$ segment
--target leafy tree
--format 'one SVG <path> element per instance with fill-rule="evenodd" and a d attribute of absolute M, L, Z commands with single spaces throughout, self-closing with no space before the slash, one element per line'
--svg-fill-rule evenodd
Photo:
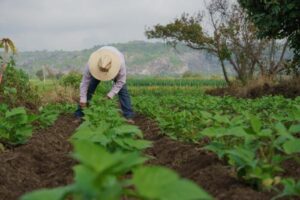
<path fill-rule="evenodd" d="M 10 51 L 14 54 L 16 54 L 17 50 L 13 42 L 13 41 L 8 38 L 4 38 L 0 40 L 0 49 L 2 48 L 4 49 L 4 53 L 3 58 L 1 55 L 0 58 L 0 66 L 1 64 L 0 71 L 0 85 L 2 81 L 2 77 L 4 72 L 5 71 L 7 62 L 9 62 L 8 55 L 9 51 Z"/>
<path fill-rule="evenodd" d="M 8 38 L 4 38 L 0 40 L 0 48 L 4 48 L 4 51 L 7 53 L 10 51 L 15 54 L 17 51 L 17 50 L 12 40 Z"/>
<path fill-rule="evenodd" d="M 225 46 L 221 44 L 219 40 L 215 40 L 204 32 L 202 26 L 200 25 L 202 21 L 202 17 L 201 13 L 196 16 L 189 16 L 186 12 L 180 17 L 182 18 L 175 19 L 175 21 L 164 26 L 159 24 L 154 27 L 154 29 L 149 29 L 145 32 L 148 39 L 155 38 L 161 38 L 165 40 L 169 44 L 176 46 L 179 41 L 185 44 L 189 47 L 193 49 L 200 50 L 206 50 L 211 53 L 215 54 L 220 60 L 225 80 L 228 84 L 230 82 L 225 67 L 224 61 L 228 51 Z"/>
<path fill-rule="evenodd" d="M 43 69 L 41 69 L 37 71 L 35 75 L 39 78 L 38 79 L 42 81 L 44 78 L 44 76 Z"/>
<path fill-rule="evenodd" d="M 293 48 L 295 54 L 293 64 L 295 68 L 298 68 L 298 73 L 300 69 L 300 0 L 239 0 L 240 5 L 248 10 L 247 11 L 250 18 L 259 29 L 259 36 L 262 37 L 280 38 L 278 39 L 287 38 L 291 48 Z"/>
<path fill-rule="evenodd" d="M 286 49 L 286 43 L 280 44 L 275 41 L 271 41 L 266 39 L 260 40 L 256 38 L 256 28 L 253 23 L 248 21 L 246 13 L 236 4 L 230 5 L 227 0 L 214 0 L 208 5 L 207 9 L 212 27 L 213 27 L 213 34 L 210 35 L 202 28 L 206 26 L 202 24 L 202 15 L 190 16 L 188 14 L 184 14 L 173 22 L 164 26 L 159 24 L 152 29 L 145 30 L 148 38 L 162 38 L 168 43 L 174 46 L 179 42 L 181 42 L 194 49 L 201 50 L 205 50 L 214 55 L 219 59 L 226 82 L 230 85 L 230 82 L 227 74 L 226 63 L 229 63 L 236 73 L 238 79 L 245 83 L 254 76 L 255 71 L 259 69 L 261 74 L 264 75 L 277 74 L 284 66 L 283 60 Z M 281 56 L 276 56 L 279 49 L 281 52 Z M 265 62 L 267 55 L 268 57 L 268 62 Z"/>
<path fill-rule="evenodd" d="M 11 39 L 6 38 L 0 39 L 0 48 L 4 48 L 3 56 L 0 56 L 0 98 L 0 102 L 8 105 L 11 107 L 19 106 L 23 106 L 27 108 L 33 109 L 37 107 L 39 103 L 39 97 L 37 93 L 37 89 L 30 84 L 28 75 L 23 71 L 15 68 L 15 64 L 14 57 L 9 55 L 10 51 L 14 55 L 17 51 L 15 46 Z"/>

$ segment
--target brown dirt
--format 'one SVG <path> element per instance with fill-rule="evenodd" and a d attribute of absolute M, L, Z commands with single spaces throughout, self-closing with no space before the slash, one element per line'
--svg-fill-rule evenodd
<path fill-rule="evenodd" d="M 79 124 L 73 122 L 74 118 L 70 115 L 63 115 L 57 120 L 53 126 L 44 130 L 37 131 L 28 143 L 0 154 L 0 200 L 15 200 L 23 194 L 36 189 L 45 188 L 51 188 L 70 184 L 73 180 L 73 176 L 72 167 L 76 162 L 70 158 L 69 153 L 73 149 L 67 140 L 74 132 Z M 160 134 L 160 130 L 156 122 L 140 115 L 135 118 L 136 123 L 144 133 L 146 139 L 153 141 L 153 147 L 146 150 L 147 154 L 154 157 L 149 163 L 166 166 L 175 170 L 183 177 L 193 180 L 217 199 L 224 200 L 269 200 L 274 194 L 266 192 L 259 192 L 252 189 L 248 186 L 238 181 L 233 171 L 223 162 L 218 159 L 214 154 L 201 150 L 199 145 L 183 143 L 178 141 L 173 140 Z M 293 162 L 288 162 L 286 167 L 292 169 L 287 171 L 287 175 L 293 175 L 292 172 L 297 172 L 297 178 L 300 173 L 300 169 Z"/>
<path fill-rule="evenodd" d="M 233 96 L 241 98 L 258 98 L 264 96 L 268 96 L 281 95 L 287 98 L 295 98 L 299 96 L 300 96 L 300 79 L 298 78 L 299 79 L 295 79 L 283 81 L 277 84 L 274 84 L 270 82 L 262 82 L 258 80 L 255 84 L 255 82 L 250 82 L 248 85 L 244 86 L 237 85 L 233 84 L 232 86 L 224 88 L 216 88 L 209 90 L 206 91 L 207 94 L 215 96 Z"/>
<path fill-rule="evenodd" d="M 11 149 L 6 152 L 0 154 L 0 200 L 15 200 L 23 194 L 30 191 L 41 188 L 51 188 L 66 185 L 72 182 L 73 176 L 72 167 L 75 163 L 68 154 L 72 149 L 71 145 L 69 144 L 67 140 L 73 133 L 79 124 L 73 122 L 74 118 L 70 115 L 61 115 L 54 125 L 47 129 L 36 131 L 31 139 L 24 145 Z"/>
<path fill-rule="evenodd" d="M 140 115 L 135 118 L 136 123 L 144 133 L 146 139 L 153 141 L 153 147 L 146 150 L 147 154 L 154 157 L 154 159 L 150 160 L 148 164 L 162 165 L 173 169 L 178 172 L 181 176 L 192 180 L 198 184 L 217 199 L 224 200 L 269 200 L 276 194 L 269 192 L 260 192 L 253 189 L 249 186 L 244 184 L 237 179 L 234 171 L 232 171 L 228 165 L 217 158 L 214 154 L 201 150 L 201 146 L 194 144 L 188 144 L 173 140 L 160 134 L 160 130 L 156 122 Z M 298 171 L 300 170 L 298 164 Z"/>

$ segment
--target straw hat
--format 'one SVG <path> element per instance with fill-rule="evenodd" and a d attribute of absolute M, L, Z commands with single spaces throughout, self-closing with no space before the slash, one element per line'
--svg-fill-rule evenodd
<path fill-rule="evenodd" d="M 88 61 L 90 73 L 91 73 L 93 77 L 99 80 L 103 81 L 107 81 L 111 80 L 116 77 L 120 69 L 121 64 L 121 60 L 119 56 L 115 53 L 109 50 L 105 49 L 101 49 L 92 53 Z"/>

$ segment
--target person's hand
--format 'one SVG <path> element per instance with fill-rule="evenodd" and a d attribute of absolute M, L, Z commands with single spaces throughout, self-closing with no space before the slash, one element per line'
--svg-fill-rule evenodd
<path fill-rule="evenodd" d="M 105 98 L 108 100 L 109 100 L 113 99 L 107 95 Z"/>
<path fill-rule="evenodd" d="M 86 108 L 87 107 L 87 103 L 81 102 L 80 103 L 80 107 L 82 108 Z"/>

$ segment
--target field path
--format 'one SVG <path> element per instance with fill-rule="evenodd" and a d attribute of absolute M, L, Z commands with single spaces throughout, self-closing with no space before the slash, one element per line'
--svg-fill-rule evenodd
<path fill-rule="evenodd" d="M 72 135 L 79 124 L 74 123 L 74 118 L 70 115 L 61 115 L 53 126 L 42 130 L 36 131 L 30 141 L 24 145 L 15 148 L 0 154 L 0 200 L 15 200 L 26 192 L 41 188 L 51 188 L 66 185 L 72 182 L 73 176 L 72 167 L 76 162 L 70 158 L 69 153 L 71 152 L 72 148 L 70 144 L 67 140 Z"/>
<path fill-rule="evenodd" d="M 138 115 L 135 119 L 136 124 L 144 133 L 144 138 L 153 142 L 153 147 L 146 150 L 146 154 L 153 156 L 155 159 L 149 161 L 149 164 L 160 165 L 168 167 L 178 172 L 181 176 L 192 180 L 198 184 L 217 199 L 224 200 L 271 200 L 272 194 L 264 192 L 264 193 L 253 190 L 252 188 L 238 181 L 234 174 L 227 165 L 218 159 L 214 154 L 201 150 L 201 146 L 199 145 L 185 143 L 173 140 L 160 134 L 160 130 L 156 122 L 148 118 L 141 115 Z"/>

